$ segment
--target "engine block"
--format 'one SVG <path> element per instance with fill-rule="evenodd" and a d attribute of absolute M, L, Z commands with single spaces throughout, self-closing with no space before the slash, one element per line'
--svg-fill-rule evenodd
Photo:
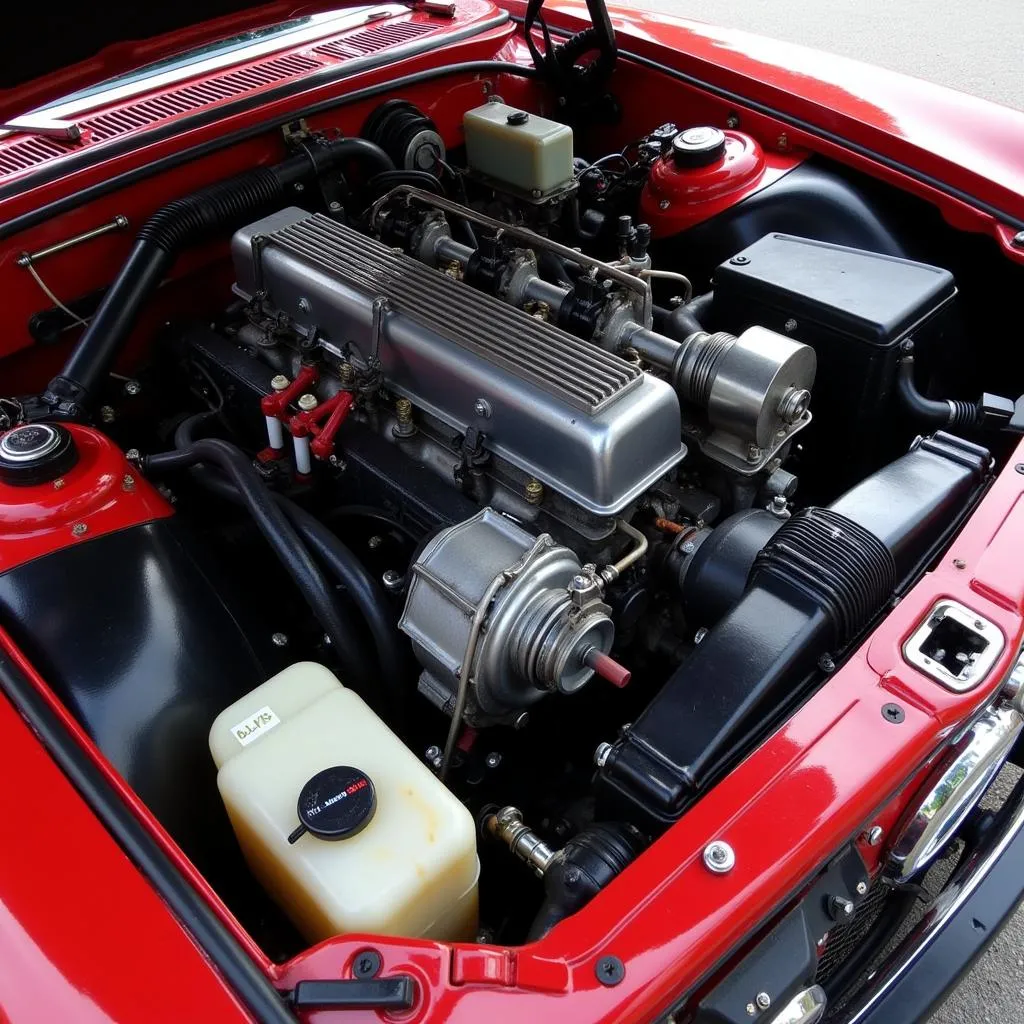
<path fill-rule="evenodd" d="M 260 297 L 269 309 L 284 314 L 302 334 L 364 366 L 376 360 L 388 387 L 460 433 L 476 431 L 486 448 L 593 514 L 610 516 L 619 513 L 685 457 L 678 400 L 671 386 L 620 358 L 324 216 L 289 208 L 237 231 L 232 246 L 238 293 L 248 301 Z"/>

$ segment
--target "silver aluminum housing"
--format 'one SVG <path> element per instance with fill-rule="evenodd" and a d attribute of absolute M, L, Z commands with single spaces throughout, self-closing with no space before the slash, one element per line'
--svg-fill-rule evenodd
<path fill-rule="evenodd" d="M 460 433 L 474 428 L 485 436 L 485 447 L 593 514 L 611 516 L 623 510 L 685 458 L 678 401 L 671 387 L 630 363 L 324 216 L 290 207 L 238 230 L 232 242 L 237 294 L 250 301 L 258 296 L 270 310 L 283 312 L 304 335 L 313 329 L 331 351 L 350 350 L 357 365 L 376 353 L 388 389 L 407 398 Z M 375 338 L 373 305 L 382 298 L 386 303 Z"/>

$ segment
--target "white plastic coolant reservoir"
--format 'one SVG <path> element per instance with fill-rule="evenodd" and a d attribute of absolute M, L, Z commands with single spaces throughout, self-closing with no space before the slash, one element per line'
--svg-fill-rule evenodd
<path fill-rule="evenodd" d="M 240 844 L 253 873 L 311 943 L 349 931 L 450 940 L 473 939 L 476 930 L 478 865 L 474 822 L 469 812 L 361 700 L 321 665 L 301 662 L 286 669 L 222 712 L 210 730 L 210 748 L 219 770 L 218 786 Z"/>

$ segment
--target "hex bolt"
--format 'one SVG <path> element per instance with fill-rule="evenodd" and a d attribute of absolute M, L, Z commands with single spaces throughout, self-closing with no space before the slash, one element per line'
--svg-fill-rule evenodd
<path fill-rule="evenodd" d="M 771 999 L 768 993 L 763 990 L 756 995 L 755 1000 L 756 1005 L 761 1011 L 768 1009 L 771 1005 Z"/>
<path fill-rule="evenodd" d="M 400 590 L 404 581 L 402 574 L 394 570 L 386 570 L 382 576 L 382 581 L 386 589 L 392 592 Z"/>
<path fill-rule="evenodd" d="M 488 402 L 485 399 L 481 398 L 475 401 L 473 409 L 476 416 L 482 418 L 489 418 L 491 414 L 491 408 Z"/>
<path fill-rule="evenodd" d="M 127 492 L 133 491 L 135 487 L 135 478 L 130 474 L 124 474 L 122 480 L 122 489 Z"/>
<path fill-rule="evenodd" d="M 965 569 L 967 564 L 965 560 L 957 558 L 953 560 L 953 565 L 956 569 L 961 570 Z"/>
<path fill-rule="evenodd" d="M 276 374 L 271 380 L 270 384 L 272 391 L 279 392 L 286 390 L 289 386 L 290 382 L 288 377 L 283 374 Z"/>
<path fill-rule="evenodd" d="M 836 666 L 834 661 L 829 654 L 824 654 L 819 658 L 818 665 L 821 670 L 827 673 L 835 672 Z"/>
<path fill-rule="evenodd" d="M 762 450 L 757 444 L 750 444 L 748 447 L 746 457 L 747 461 L 751 463 L 756 463 L 761 458 Z"/>
<path fill-rule="evenodd" d="M 788 334 L 796 331 L 799 325 L 797 320 L 794 318 L 788 318 L 784 324 L 784 329 Z"/>
<path fill-rule="evenodd" d="M 300 410 L 304 412 L 309 412 L 317 408 L 318 404 L 318 400 L 314 394 L 306 392 L 297 399 L 297 405 Z"/>
<path fill-rule="evenodd" d="M 696 545 L 691 541 L 686 541 L 681 547 L 682 553 L 688 555 L 692 554 L 696 549 Z"/>
<path fill-rule="evenodd" d="M 612 744 L 605 742 L 600 742 L 595 750 L 594 757 L 594 762 L 597 767 L 602 767 L 606 764 L 609 757 L 613 750 Z"/>
<path fill-rule="evenodd" d="M 530 478 L 526 483 L 524 489 L 524 494 L 526 501 L 530 504 L 535 506 L 539 505 L 543 502 L 545 494 L 543 484 L 534 478 Z"/>
<path fill-rule="evenodd" d="M 491 752 L 486 757 L 485 762 L 488 768 L 494 769 L 498 767 L 502 760 L 501 754 L 497 752 Z"/>
<path fill-rule="evenodd" d="M 903 722 L 905 718 L 905 711 L 900 705 L 893 703 L 887 703 L 882 706 L 881 712 L 883 717 L 888 721 L 894 724 L 899 724 Z"/>
<path fill-rule="evenodd" d="M 860 895 L 865 895 L 868 890 L 868 886 L 867 882 L 862 880 L 857 883 L 856 888 L 856 892 Z"/>
<path fill-rule="evenodd" d="M 274 646 L 281 648 L 286 647 L 289 641 L 288 636 L 282 632 L 274 632 L 271 637 L 271 640 Z"/>
<path fill-rule="evenodd" d="M 128 380 L 124 385 L 124 390 L 125 394 L 131 397 L 137 396 L 141 391 L 141 384 L 136 380 Z"/>
<path fill-rule="evenodd" d="M 425 752 L 424 757 L 427 762 L 432 763 L 441 755 L 441 748 L 437 745 L 429 745 Z"/>
<path fill-rule="evenodd" d="M 358 953 L 353 960 L 352 967 L 352 973 L 354 977 L 364 979 L 373 978 L 379 973 L 382 967 L 381 955 L 376 950 L 367 949 Z"/>
<path fill-rule="evenodd" d="M 383 538 L 378 535 L 371 535 L 368 540 L 367 543 L 370 550 L 376 550 L 383 544 Z"/>
<path fill-rule="evenodd" d="M 72 525 L 72 534 L 77 537 L 81 537 L 88 531 L 88 525 L 82 522 L 78 522 Z"/>
<path fill-rule="evenodd" d="M 856 908 L 854 902 L 844 897 L 835 895 L 830 897 L 828 905 L 830 915 L 838 922 L 848 921 L 852 919 L 855 913 Z"/>
<path fill-rule="evenodd" d="M 308 299 L 303 297 L 298 300 L 298 309 L 304 313 L 309 313 L 311 309 L 311 305 Z"/>
<path fill-rule="evenodd" d="M 611 987 L 618 985 L 625 978 L 625 967 L 622 961 L 616 956 L 603 956 L 597 963 L 595 967 L 595 973 L 601 984 Z"/>
<path fill-rule="evenodd" d="M 726 127 L 732 129 L 738 128 L 740 124 L 740 118 L 738 114 L 731 111 L 726 120 Z"/>
<path fill-rule="evenodd" d="M 707 845 L 703 852 L 703 860 L 706 867 L 712 872 L 718 874 L 728 873 L 735 866 L 736 860 L 735 853 L 729 844 L 721 840 L 715 840 Z"/>
<path fill-rule="evenodd" d="M 667 199 L 662 199 L 659 203 L 659 209 L 666 210 L 670 208 L 671 202 Z"/>
<path fill-rule="evenodd" d="M 138 462 L 141 458 L 140 450 L 136 448 L 130 448 L 125 452 L 125 456 L 128 461 L 133 463 Z"/>

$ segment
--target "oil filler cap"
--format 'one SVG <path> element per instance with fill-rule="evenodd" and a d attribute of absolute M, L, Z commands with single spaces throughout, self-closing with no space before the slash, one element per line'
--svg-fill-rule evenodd
<path fill-rule="evenodd" d="M 0 482 L 16 486 L 28 486 L 52 481 L 61 476 L 75 465 L 78 455 L 72 436 L 68 430 L 62 426 L 48 423 L 32 423 L 13 428 L 0 437 Z"/>
<path fill-rule="evenodd" d="M 316 773 L 303 787 L 297 800 L 297 815 L 301 824 L 288 836 L 288 843 L 294 843 L 307 832 L 321 839 L 335 841 L 351 838 L 363 830 L 373 818 L 376 808 L 376 794 L 371 780 L 362 770 L 348 766 L 335 766 Z"/>
<path fill-rule="evenodd" d="M 713 126 L 690 127 L 679 133 L 672 141 L 672 157 L 674 165 L 681 168 L 695 168 L 710 165 L 720 159 L 725 152 L 726 137 L 723 131 Z"/>

